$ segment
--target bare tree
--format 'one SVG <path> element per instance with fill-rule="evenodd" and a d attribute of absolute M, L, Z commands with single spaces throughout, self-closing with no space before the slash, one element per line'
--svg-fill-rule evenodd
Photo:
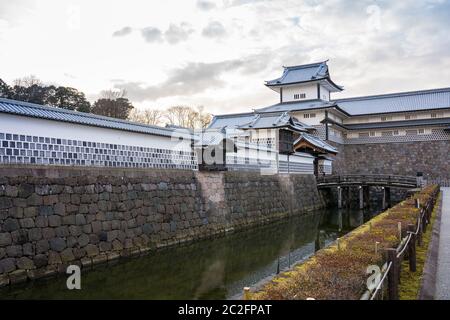
<path fill-rule="evenodd" d="M 21 87 L 28 88 L 34 85 L 42 87 L 43 86 L 43 82 L 35 76 L 34 75 L 30 75 L 25 77 L 16 79 L 13 81 L 13 85 L 16 86 Z"/>
<path fill-rule="evenodd" d="M 188 106 L 174 106 L 167 109 L 164 115 L 169 125 L 174 125 L 189 128 L 206 128 L 210 122 L 212 118 L 210 114 L 203 112 L 204 108 L 202 107 L 192 108 Z"/>
<path fill-rule="evenodd" d="M 141 110 L 135 109 L 130 113 L 129 118 L 129 120 L 146 124 L 151 125 L 162 125 L 163 113 L 161 110 L 157 109 L 153 109 Z"/>
<path fill-rule="evenodd" d="M 197 108 L 198 112 L 198 117 L 199 127 L 203 129 L 205 129 L 210 124 L 212 119 L 212 115 L 209 113 L 204 112 L 204 107 L 202 106 L 200 106 Z"/>

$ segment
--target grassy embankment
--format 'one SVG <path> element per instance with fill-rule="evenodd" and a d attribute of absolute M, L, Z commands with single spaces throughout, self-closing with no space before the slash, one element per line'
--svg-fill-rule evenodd
<path fill-rule="evenodd" d="M 309 298 L 320 299 L 359 299 L 366 290 L 366 270 L 369 265 L 381 265 L 383 261 L 382 251 L 386 248 L 393 248 L 399 245 L 398 225 L 400 221 L 404 229 L 410 224 L 416 224 L 419 212 L 414 205 L 414 199 L 419 198 L 421 203 L 426 203 L 435 190 L 436 186 L 430 186 L 408 199 L 379 215 L 340 239 L 339 243 L 319 251 L 313 257 L 289 271 L 281 274 L 273 279 L 259 291 L 251 294 L 251 299 L 273 299 L 277 300 L 288 299 L 305 299 Z M 375 253 L 375 245 L 378 241 L 378 249 Z"/>
<path fill-rule="evenodd" d="M 424 267 L 426 260 L 430 242 L 431 242 L 433 226 L 440 206 L 440 201 L 441 195 L 439 195 L 432 213 L 430 224 L 428 225 L 427 230 L 423 235 L 423 242 L 422 246 L 416 246 L 416 272 L 410 272 L 409 267 L 408 261 L 403 261 L 402 266 L 401 275 L 401 279 L 399 287 L 399 296 L 400 300 L 416 300 L 418 297 L 423 274 Z"/>

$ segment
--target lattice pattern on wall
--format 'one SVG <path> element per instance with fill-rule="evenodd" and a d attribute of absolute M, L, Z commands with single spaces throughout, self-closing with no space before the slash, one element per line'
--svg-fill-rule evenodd
<path fill-rule="evenodd" d="M 197 161 L 194 152 L 124 145 L 56 138 L 5 133 L 0 133 L 0 163 L 11 163 L 34 164 L 80 166 L 94 166 L 136 168 L 192 169 L 197 169 Z"/>
<path fill-rule="evenodd" d="M 370 136 L 368 131 L 366 135 L 363 134 L 356 138 L 338 137 L 329 135 L 329 140 L 340 144 L 355 144 L 378 143 L 412 142 L 435 141 L 450 140 L 450 132 L 446 131 L 442 128 L 436 128 L 431 130 L 431 134 L 419 134 L 417 130 L 413 130 L 407 131 L 407 135 L 395 135 L 386 133 L 381 136 Z M 324 140 L 326 139 L 326 130 L 325 125 L 314 126 L 317 131 L 313 133 L 315 135 Z"/>
<path fill-rule="evenodd" d="M 309 174 L 313 174 L 314 170 L 313 164 L 303 163 L 290 162 L 284 161 L 280 161 L 279 164 L 279 172 L 282 173 L 288 173 Z"/>
<path fill-rule="evenodd" d="M 253 143 L 266 148 L 275 148 L 275 139 L 273 138 L 253 138 L 252 140 L 251 138 L 251 143 Z"/>
<path fill-rule="evenodd" d="M 385 143 L 408 142 L 412 142 L 435 141 L 450 140 L 450 133 L 445 131 L 442 129 L 432 129 L 432 134 L 411 134 L 411 133 L 404 135 L 385 135 L 372 137 L 368 136 L 361 136 L 357 138 L 348 138 L 344 140 L 344 144 L 356 144 L 379 143 Z"/>
<path fill-rule="evenodd" d="M 326 129 L 325 125 L 315 125 L 317 126 L 312 126 L 317 130 L 312 134 L 318 137 L 323 140 L 327 139 L 326 138 Z"/>

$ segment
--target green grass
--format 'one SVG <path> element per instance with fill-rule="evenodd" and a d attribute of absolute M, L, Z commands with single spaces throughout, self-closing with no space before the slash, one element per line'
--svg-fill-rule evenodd
<path fill-rule="evenodd" d="M 422 279 L 424 266 L 426 261 L 427 255 L 428 250 L 432 235 L 432 231 L 433 227 L 437 214 L 437 210 L 439 210 L 441 193 L 436 201 L 436 205 L 433 211 L 430 223 L 427 228 L 427 232 L 423 234 L 423 242 L 422 246 L 416 246 L 416 272 L 411 272 L 409 269 L 409 261 L 402 261 L 401 278 L 401 282 L 399 286 L 399 296 L 400 300 L 414 300 L 418 299 L 419 292 Z"/>

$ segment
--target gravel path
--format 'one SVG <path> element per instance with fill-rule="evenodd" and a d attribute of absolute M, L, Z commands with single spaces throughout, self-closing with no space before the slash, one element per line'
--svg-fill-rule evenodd
<path fill-rule="evenodd" d="M 440 231 L 439 251 L 438 258 L 438 263 L 436 283 L 436 299 L 441 300 L 450 300 L 450 188 L 441 188 L 443 200 L 442 205 L 442 211 Z"/>

